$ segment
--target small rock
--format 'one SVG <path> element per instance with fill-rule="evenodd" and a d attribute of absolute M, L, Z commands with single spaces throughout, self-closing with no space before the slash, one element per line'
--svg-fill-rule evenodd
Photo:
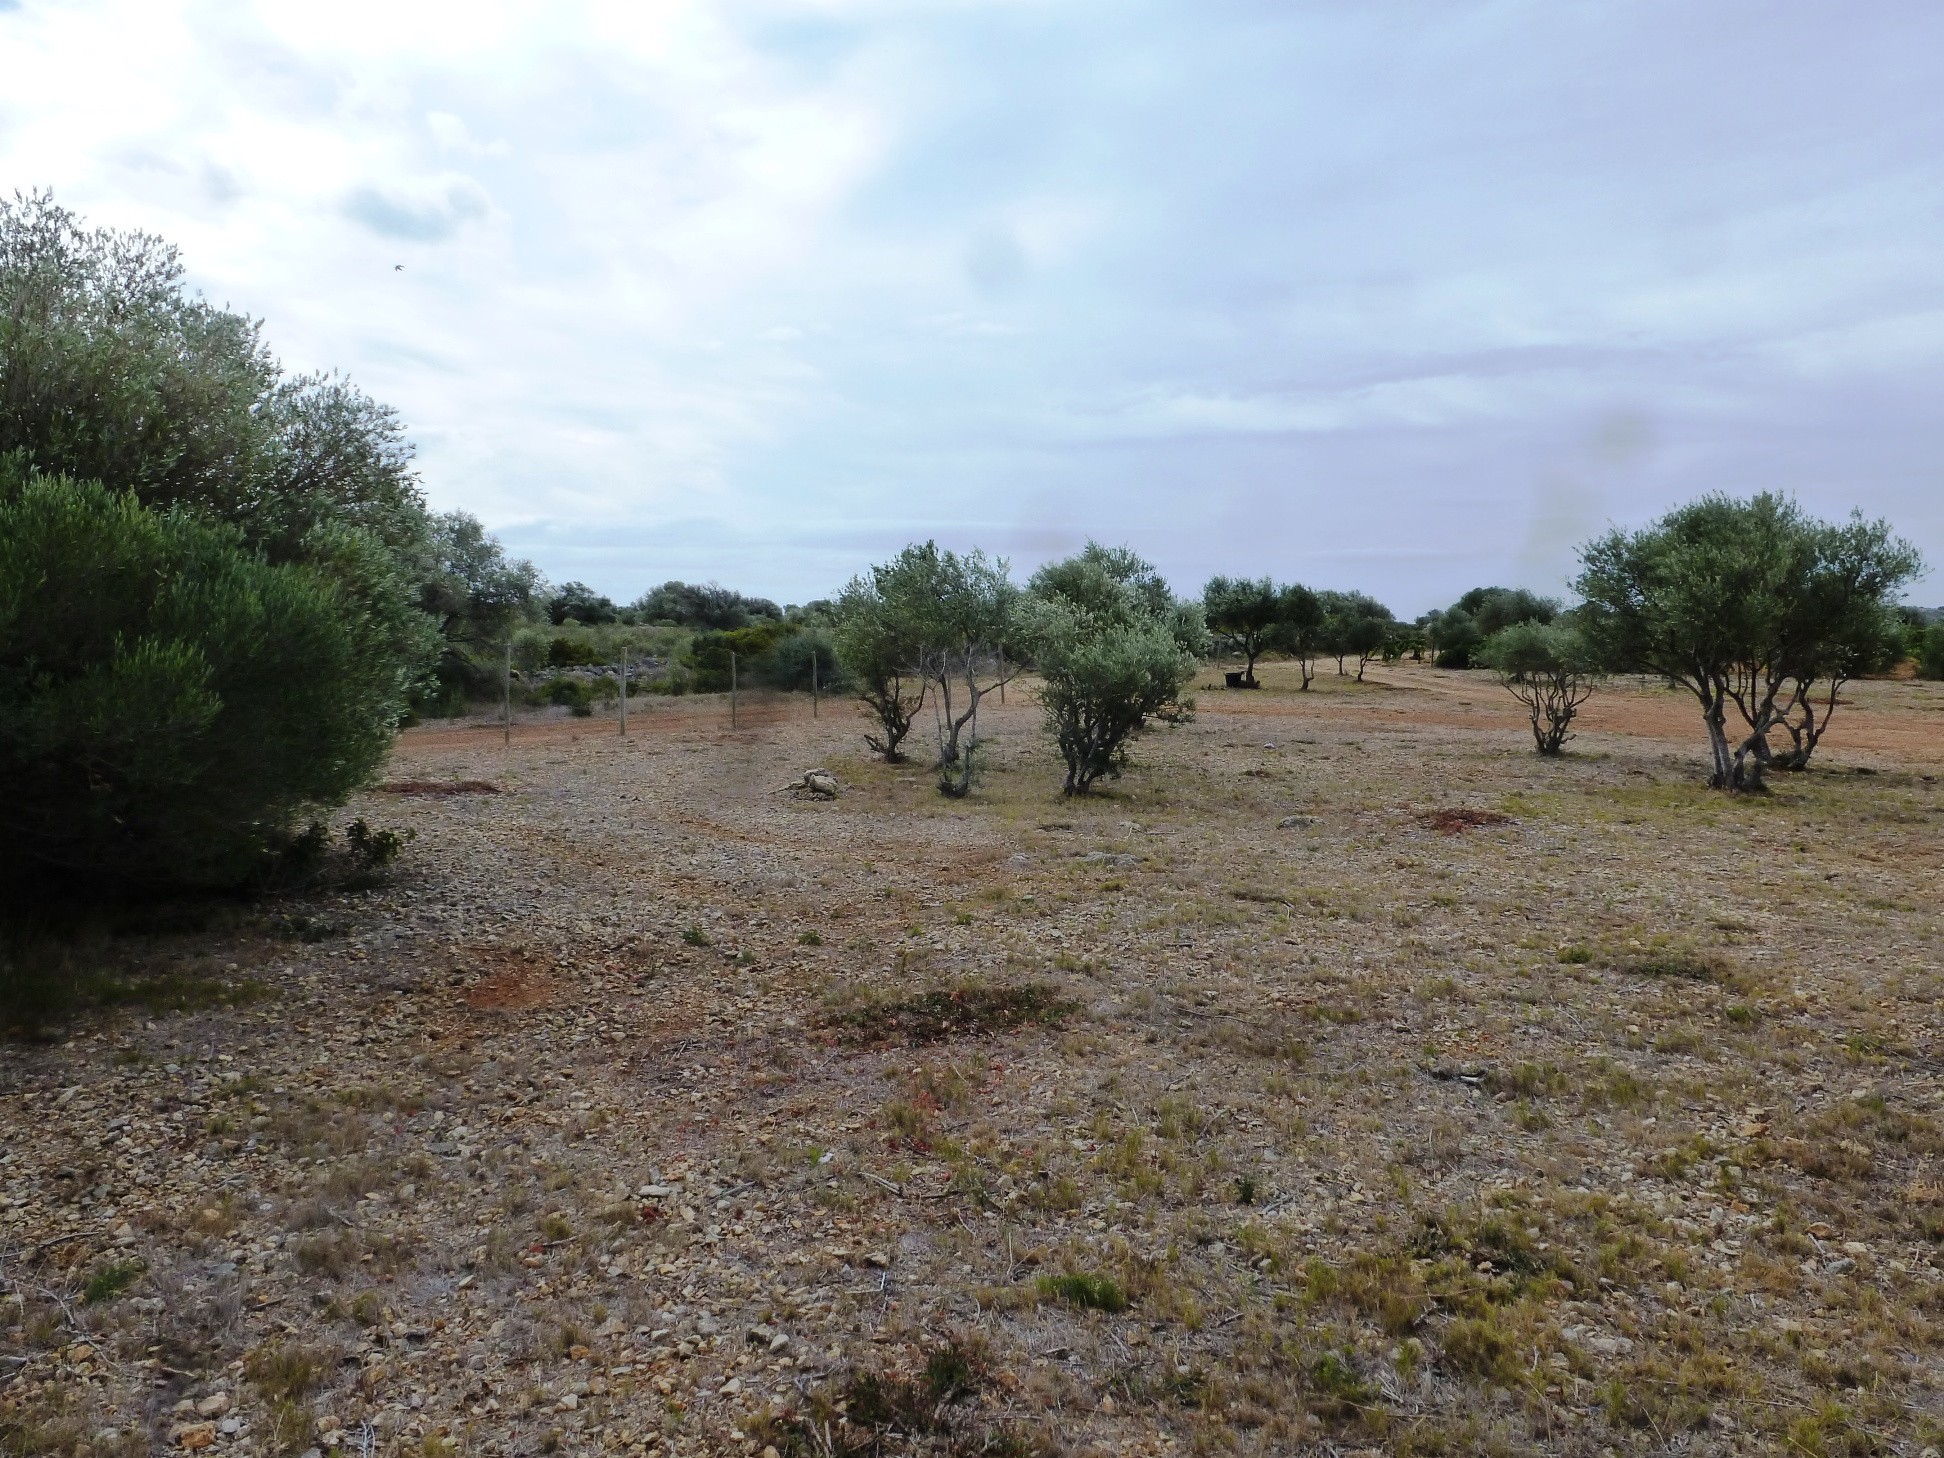
<path fill-rule="evenodd" d="M 1312 827 L 1320 823 L 1320 816 L 1298 814 L 1283 817 L 1277 822 L 1278 828 L 1288 829 Z"/>
<path fill-rule="evenodd" d="M 1633 1348 L 1632 1341 L 1623 1337 L 1603 1335 L 1596 1335 L 1589 1339 L 1587 1345 L 1596 1353 L 1606 1356 L 1616 1356 L 1629 1354 Z"/>
<path fill-rule="evenodd" d="M 579 1396 L 569 1391 L 557 1400 L 557 1406 L 560 1410 L 571 1411 L 576 1410 L 579 1405 Z"/>
<path fill-rule="evenodd" d="M 227 1412 L 232 1404 L 232 1398 L 228 1392 L 217 1392 L 196 1403 L 196 1411 L 200 1416 L 210 1418 L 218 1417 Z"/>
<path fill-rule="evenodd" d="M 185 1427 L 177 1432 L 176 1439 L 177 1445 L 186 1450 L 198 1450 L 211 1447 L 216 1442 L 216 1429 L 214 1424 L 206 1422 Z"/>

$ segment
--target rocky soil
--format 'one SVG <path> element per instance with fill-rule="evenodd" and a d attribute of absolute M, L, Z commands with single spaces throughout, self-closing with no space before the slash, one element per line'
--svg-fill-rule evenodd
<path fill-rule="evenodd" d="M 1944 697 L 1933 684 L 1859 684 L 1815 771 L 1733 802 L 1699 786 L 1704 747 L 1691 706 L 1657 689 L 1613 688 L 1565 759 L 1543 762 L 1488 679 L 1400 668 L 1298 694 L 1275 668 L 1261 693 L 1204 692 L 1196 720 L 1143 738 L 1127 778 L 1070 803 L 1023 693 L 990 716 L 991 768 L 969 801 L 942 800 L 924 767 L 871 764 L 844 705 L 745 704 L 734 732 L 714 699 L 637 704 L 625 741 L 606 719 L 449 727 L 405 733 L 389 782 L 345 813 L 417 835 L 382 884 L 195 916 L 91 947 L 109 990 L 47 1037 L 0 1044 L 0 1451 L 23 1454 L 1038 1453 L 1909 1453 L 1944 1445 L 1944 1030 L 1940 1030 Z M 778 791 L 815 766 L 835 774 L 839 797 Z"/>

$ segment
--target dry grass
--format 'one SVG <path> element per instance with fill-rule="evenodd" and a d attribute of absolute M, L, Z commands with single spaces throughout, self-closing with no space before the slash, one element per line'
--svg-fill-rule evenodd
<path fill-rule="evenodd" d="M 102 1015 L 63 1045 L 27 1051 L 6 1089 L 18 1242 L 57 1236 L 70 1210 L 156 1211 L 120 1248 L 85 1243 L 37 1276 L 122 1364 L 76 1390 L 65 1309 L 37 1295 L 0 1314 L 26 1375 L 1 1400 L 12 1441 L 66 1453 L 150 1400 L 138 1366 L 157 1345 L 187 1400 L 237 1361 L 267 1444 L 372 1424 L 393 1451 L 717 1451 L 842 1452 L 1915 1453 L 1944 1441 L 1944 1107 L 1936 1016 L 1944 965 L 1935 686 L 1857 684 L 1818 769 L 1751 801 L 1707 793 L 1693 708 L 1661 690 L 1621 687 L 1596 700 L 1570 755 L 1533 756 L 1517 706 L 1481 677 L 1401 668 L 1299 692 L 1276 665 L 1257 694 L 1205 690 L 1194 722 L 1144 735 L 1125 779 L 1066 803 L 1029 702 L 993 712 L 986 776 L 967 801 L 941 800 L 922 767 L 871 764 L 840 707 L 729 733 L 708 702 L 653 705 L 623 742 L 592 720 L 515 739 L 449 728 L 405 737 L 397 784 L 498 786 L 496 795 L 405 794 L 389 808 L 421 833 L 393 885 L 314 913 L 346 931 L 317 942 L 192 947 L 275 990 L 265 1005 Z M 831 766 L 846 789 L 827 805 L 764 793 L 805 765 Z M 140 1260 L 143 1277 L 111 1300 L 78 1301 L 91 1274 Z M 285 1372 L 288 1354 L 333 1343 L 360 1360 Z"/>

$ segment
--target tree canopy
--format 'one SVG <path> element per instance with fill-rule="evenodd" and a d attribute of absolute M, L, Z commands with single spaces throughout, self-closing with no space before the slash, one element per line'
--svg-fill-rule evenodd
<path fill-rule="evenodd" d="M 88 228 L 46 194 L 17 195 L 0 203 L 0 455 L 13 455 L 27 472 L 102 482 L 152 508 L 179 508 L 232 526 L 272 563 L 305 562 L 332 574 L 375 625 L 398 668 L 400 706 L 438 657 L 437 627 L 419 607 L 431 528 L 397 415 L 336 375 L 285 376 L 263 340 L 259 323 L 188 292 L 178 251 L 151 234 Z"/>
<path fill-rule="evenodd" d="M 43 193 L 0 200 L 0 503 L 51 552 L 37 573 L 18 557 L 0 656 L 38 684 L 100 685 L 139 668 L 174 717 L 153 745 L 77 719 L 75 733 L 92 736 L 88 778 L 49 771 L 42 826 L 21 844 L 50 847 L 59 803 L 74 817 L 75 846 L 91 846 L 124 874 L 132 863 L 95 831 L 104 801 L 91 786 L 153 784 L 162 745 L 192 761 L 165 774 L 196 784 L 209 745 L 241 745 L 239 725 L 251 724 L 252 743 L 232 751 L 236 794 L 212 783 L 209 815 L 181 813 L 208 836 L 211 852 L 155 859 L 198 878 L 237 864 L 230 850 L 272 840 L 297 806 L 340 800 L 375 763 L 368 746 L 385 741 L 439 661 L 444 546 L 425 508 L 397 416 L 336 375 L 284 376 L 254 321 L 189 292 L 176 251 L 150 234 L 87 228 Z M 54 743 L 49 719 L 35 717 L 11 751 L 53 763 L 84 748 Z M 288 792 L 248 788 L 251 764 L 273 766 Z M 33 718 L 57 701 L 36 689 L 14 709 Z M 161 847 L 173 832 L 134 829 L 139 812 L 128 809 L 129 835 Z M 327 706 L 318 700 L 317 675 L 346 674 Z M 282 633 L 278 642 L 247 650 L 238 633 Z M 66 572 L 99 571 L 97 583 L 58 580 Z M 142 649 L 113 647 L 105 624 Z M 356 667 L 343 668 L 345 644 L 355 647 Z M 221 833 L 224 814 L 249 817 Z M 315 661 L 287 655 L 307 645 Z"/>
<path fill-rule="evenodd" d="M 1558 602 L 1525 589 L 1493 586 L 1470 589 L 1449 608 L 1429 613 L 1421 620 L 1439 666 L 1451 669 L 1472 668 L 1478 648 L 1490 637 L 1518 623 L 1531 622 L 1550 624 L 1561 610 Z"/>
<path fill-rule="evenodd" d="M 1494 670 L 1505 687 L 1527 707 L 1536 749 L 1543 755 L 1558 755 L 1570 734 L 1571 723 L 1601 676 L 1588 645 L 1576 630 L 1562 622 L 1546 623 L 1526 617 L 1498 630 L 1478 647 L 1474 656 L 1479 663 Z"/>
<path fill-rule="evenodd" d="M 1177 602 L 1153 567 L 1129 551 L 1089 542 L 1080 554 L 1042 568 L 1033 576 L 1020 617 L 1041 676 L 1040 699 L 1047 729 L 1054 736 L 1066 765 L 1065 794 L 1087 794 L 1102 775 L 1119 775 L 1129 739 L 1157 712 L 1177 699 L 1211 644 L 1200 604 Z"/>
<path fill-rule="evenodd" d="M 1892 598 L 1922 567 L 1918 552 L 1880 520 L 1830 524 L 1810 517 L 1790 498 L 1765 492 L 1746 501 L 1713 494 L 1676 510 L 1634 534 L 1616 530 L 1586 545 L 1574 588 L 1585 600 L 1577 621 L 1601 663 L 1614 670 L 1652 673 L 1689 688 L 1700 704 L 1713 758 L 1710 783 L 1721 788 L 1758 789 L 1775 757 L 1770 736 L 1787 734 L 1793 743 L 1779 767 L 1802 767 L 1826 728 L 1842 681 L 1884 663 L 1901 649 Z M 1741 721 L 1731 741 L 1730 711 Z"/>
<path fill-rule="evenodd" d="M 235 527 L 182 511 L 155 511 L 95 483 L 22 472 L 16 464 L 0 484 L 0 773 L 9 789 L 0 800 L 0 877 L 43 867 L 82 877 L 136 883 L 231 884 L 247 876 L 298 814 L 340 802 L 378 767 L 390 747 L 399 683 L 378 623 L 350 605 L 341 579 L 310 564 L 268 562 Z"/>
<path fill-rule="evenodd" d="M 786 615 L 773 600 L 748 596 L 717 584 L 690 584 L 671 579 L 646 593 L 628 608 L 628 616 L 640 623 L 670 623 L 676 626 L 700 629 L 729 630 L 747 627 L 758 620 L 781 621 Z"/>

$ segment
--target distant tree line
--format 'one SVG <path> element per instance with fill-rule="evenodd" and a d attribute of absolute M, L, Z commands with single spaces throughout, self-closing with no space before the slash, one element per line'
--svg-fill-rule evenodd
<path fill-rule="evenodd" d="M 1805 769 L 1825 734 L 1847 681 L 1913 659 L 1921 676 L 1944 677 L 1944 615 L 1899 605 L 1897 597 L 1923 569 L 1918 551 L 1882 521 L 1820 522 L 1787 498 L 1764 492 L 1744 501 L 1716 493 L 1678 509 L 1637 533 L 1614 531 L 1583 547 L 1574 608 L 1520 588 L 1482 587 L 1404 627 L 1372 599 L 1255 579 L 1213 578 L 1203 591 L 1206 619 L 1221 645 L 1244 661 L 1237 686 L 1256 687 L 1255 666 L 1265 653 L 1282 652 L 1299 665 L 1301 689 L 1311 687 L 1314 656 L 1358 657 L 1360 678 L 1372 655 L 1429 654 L 1441 669 L 1490 668 L 1529 710 L 1536 748 L 1559 754 L 1578 710 L 1601 678 L 1618 672 L 1654 676 L 1690 690 L 1698 701 L 1711 752 L 1710 783 L 1723 789 L 1760 789 L 1770 771 Z"/>

